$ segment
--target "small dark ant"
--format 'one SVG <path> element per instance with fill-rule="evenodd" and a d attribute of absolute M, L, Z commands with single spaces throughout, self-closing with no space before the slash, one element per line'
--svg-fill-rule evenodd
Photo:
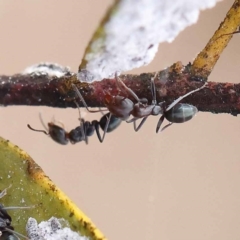
<path fill-rule="evenodd" d="M 161 126 L 165 118 L 171 122 L 161 129 L 161 132 L 174 123 L 183 123 L 190 120 L 195 116 L 198 111 L 196 107 L 189 104 L 178 103 L 183 99 L 191 94 L 200 90 L 204 88 L 207 83 L 204 83 L 200 88 L 193 90 L 182 96 L 178 98 L 168 106 L 166 105 L 165 101 L 161 102 L 157 104 L 156 97 L 156 90 L 154 81 L 157 75 L 157 72 L 151 80 L 151 90 L 153 99 L 152 100 L 152 105 L 148 105 L 142 104 L 140 100 L 134 107 L 134 109 L 132 113 L 133 117 L 131 120 L 127 121 L 128 123 L 133 122 L 134 124 L 134 131 L 138 131 L 150 115 L 156 116 L 161 114 L 162 115 L 158 121 L 156 129 L 156 133 L 158 133 Z M 136 121 L 140 118 L 142 118 L 140 124 L 136 127 Z M 126 89 L 128 87 L 123 83 Z M 133 90 L 128 88 L 130 92 Z"/>
<path fill-rule="evenodd" d="M 117 84 L 120 89 L 122 88 L 126 93 L 131 95 L 138 103 L 134 103 L 128 98 L 120 95 L 112 96 L 107 93 L 104 98 L 104 102 L 106 106 L 109 111 L 109 118 L 106 124 L 105 128 L 108 129 L 108 124 L 113 116 L 129 123 L 132 122 L 134 123 L 134 130 L 137 131 L 140 129 L 146 120 L 150 115 L 156 116 L 161 114 L 162 115 L 159 120 L 156 129 L 157 134 L 165 118 L 171 122 L 166 126 L 162 130 L 162 131 L 173 123 L 182 123 L 187 121 L 191 119 L 196 113 L 198 111 L 196 107 L 192 106 L 193 105 L 179 103 L 182 99 L 193 93 L 202 89 L 206 86 L 206 83 L 201 87 L 190 92 L 182 96 L 177 99 L 167 107 L 165 102 L 157 103 L 156 98 L 156 92 L 155 85 L 154 81 L 157 75 L 157 72 L 151 80 L 151 90 L 153 98 L 151 105 L 148 105 L 148 100 L 145 98 L 140 99 L 131 89 L 127 87 L 121 79 L 116 75 Z M 81 100 L 83 104 L 89 112 L 91 112 L 88 107 L 83 97 L 75 85 L 74 87 L 76 92 Z M 136 126 L 136 120 L 141 119 L 140 125 Z M 134 117 L 130 120 L 128 120 L 131 114 Z M 103 135 L 102 140 L 103 142 L 106 130 Z"/>
<path fill-rule="evenodd" d="M 59 126 L 52 122 L 48 123 L 48 129 L 45 125 L 42 119 L 41 114 L 40 116 L 40 120 L 45 129 L 46 130 L 38 130 L 33 128 L 28 124 L 28 128 L 34 131 L 41 132 L 45 134 L 50 136 L 54 141 L 62 145 L 66 145 L 69 141 L 73 144 L 80 142 L 85 140 L 86 144 L 88 144 L 88 137 L 92 136 L 96 129 L 97 136 L 100 142 L 104 141 L 100 134 L 99 125 L 103 131 L 108 133 L 112 131 L 120 125 L 121 121 L 119 118 L 112 117 L 110 120 L 110 114 L 108 113 L 102 116 L 103 117 L 99 120 L 101 121 L 93 120 L 92 122 L 86 121 L 81 117 L 80 109 L 77 103 L 76 104 L 79 110 L 79 116 L 80 126 L 77 127 L 69 132 L 67 132 L 64 128 Z"/>
<path fill-rule="evenodd" d="M 0 240 L 20 240 L 19 236 L 20 237 L 25 239 L 29 239 L 27 237 L 15 231 L 14 232 L 14 227 L 11 225 L 12 219 L 10 215 L 8 214 L 7 210 L 16 209 L 21 209 L 32 208 L 30 207 L 4 207 L 1 203 L 0 205 Z M 1 198 L 6 195 L 7 191 L 7 190 L 9 187 L 5 189 L 0 193 L 0 198 Z"/>

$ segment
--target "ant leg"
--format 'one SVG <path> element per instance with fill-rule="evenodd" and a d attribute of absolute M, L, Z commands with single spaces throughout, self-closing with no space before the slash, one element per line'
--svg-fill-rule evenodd
<path fill-rule="evenodd" d="M 173 124 L 171 121 L 170 123 L 163 127 L 160 132 L 164 131 L 164 130 Z"/>
<path fill-rule="evenodd" d="M 176 104 L 186 97 L 195 92 L 199 91 L 204 88 L 207 84 L 208 83 L 204 83 L 204 85 L 197 89 L 193 90 L 182 96 L 177 99 L 168 106 L 166 110 L 167 111 L 174 107 Z"/>
<path fill-rule="evenodd" d="M 99 129 L 99 122 L 95 121 L 95 128 L 99 141 L 102 143 L 105 137 L 105 135 L 107 131 L 112 115 L 110 112 L 108 119 L 107 117 L 107 119 L 106 126 L 105 124 L 103 136 L 101 137 Z"/>
<path fill-rule="evenodd" d="M 99 124 L 96 120 L 94 123 L 94 124 L 97 135 L 98 138 L 101 143 L 102 143 L 102 139 L 99 131 Z"/>
<path fill-rule="evenodd" d="M 134 91 L 127 87 L 123 81 L 117 76 L 115 76 L 118 82 L 121 83 L 121 84 L 125 91 L 128 91 L 126 92 L 131 94 L 133 98 L 136 98 L 134 99 L 138 102 L 140 102 L 140 100 L 138 96 L 134 93 Z"/>
<path fill-rule="evenodd" d="M 4 197 L 7 193 L 7 190 L 13 186 L 11 184 L 10 186 L 4 189 L 0 194 L 0 198 Z"/>
<path fill-rule="evenodd" d="M 156 132 L 157 134 L 163 122 L 165 117 L 163 116 L 165 115 L 162 115 L 159 120 L 156 128 Z"/>
<path fill-rule="evenodd" d="M 100 106 L 99 109 L 99 110 L 103 117 L 105 115 Z"/>
<path fill-rule="evenodd" d="M 101 112 L 98 110 L 90 110 L 87 105 L 82 95 L 78 89 L 73 83 L 72 86 L 74 89 L 76 93 L 82 102 L 84 106 L 87 110 L 88 112 L 92 113 Z M 109 111 L 107 109 L 105 110 L 100 110 L 103 111 Z"/>
<path fill-rule="evenodd" d="M 86 133 L 87 131 L 85 124 L 85 123 L 84 119 L 81 119 L 81 126 L 82 124 L 81 129 L 82 134 L 84 134 L 83 137 L 84 135 L 85 144 L 88 145 L 88 137 Z"/>
<path fill-rule="evenodd" d="M 22 234 L 15 231 L 9 228 L 5 228 L 4 232 L 5 231 L 11 233 L 19 240 L 21 239 L 19 237 L 23 238 L 27 240 L 29 240 L 29 238 L 23 235 Z M 9 237 L 8 239 L 10 239 Z"/>
<path fill-rule="evenodd" d="M 152 79 L 151 77 L 151 85 L 152 99 L 152 105 L 156 105 L 157 104 L 156 97 L 156 90 L 155 83 L 154 82 L 157 76 L 158 72 L 157 71 Z"/>
<path fill-rule="evenodd" d="M 139 130 L 145 122 L 147 120 L 148 116 L 147 116 L 143 118 L 138 126 L 136 126 L 136 120 L 132 123 L 134 123 L 134 129 L 136 132 L 139 131 Z"/>
<path fill-rule="evenodd" d="M 126 123 L 131 123 L 139 119 L 138 117 L 133 117 L 132 119 L 128 120 L 126 120 Z"/>
<path fill-rule="evenodd" d="M 75 101 L 74 101 L 78 109 L 79 113 L 79 117 L 80 125 L 81 133 L 84 138 L 86 144 L 88 144 L 88 139 L 86 135 L 85 127 L 84 120 L 81 116 L 81 113 L 80 108 L 77 102 Z"/>

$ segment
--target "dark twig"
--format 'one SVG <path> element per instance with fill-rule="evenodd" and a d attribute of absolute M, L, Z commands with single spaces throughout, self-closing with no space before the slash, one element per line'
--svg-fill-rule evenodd
<path fill-rule="evenodd" d="M 76 98 L 79 102 L 80 106 L 83 106 L 72 88 L 72 84 L 75 84 L 82 94 L 89 107 L 104 107 L 104 97 L 107 92 L 114 96 L 120 93 L 117 85 L 115 79 L 106 79 L 100 82 L 95 82 L 91 84 L 82 83 L 78 81 L 75 74 L 70 74 L 59 78 L 46 75 L 17 75 L 10 76 L 0 76 L 0 104 L 5 106 L 16 105 L 42 106 L 57 107 L 62 108 L 71 107 L 75 108 L 77 104 L 73 103 Z M 184 102 L 196 106 L 200 111 L 216 113 L 228 113 L 235 115 L 240 114 L 240 84 L 224 83 L 209 82 L 207 86 L 202 90 L 193 94 L 185 99 Z M 185 67 L 179 62 L 169 68 L 159 72 L 157 80 L 155 81 L 157 94 L 157 102 L 165 101 L 168 103 L 192 90 L 200 87 L 206 80 L 191 75 L 192 70 L 190 64 Z M 146 97 L 150 103 L 152 99 L 150 85 L 150 81 L 155 73 L 146 73 L 138 75 L 125 75 L 121 76 L 126 85 L 129 87 L 141 98 Z M 124 96 L 127 93 L 123 92 L 119 94 Z"/>

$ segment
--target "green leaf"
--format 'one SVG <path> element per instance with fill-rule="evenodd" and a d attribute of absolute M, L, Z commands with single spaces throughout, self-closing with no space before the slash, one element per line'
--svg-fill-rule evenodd
<path fill-rule="evenodd" d="M 31 217 L 35 218 L 38 222 L 42 221 L 46 221 L 53 216 L 57 218 L 63 218 L 68 222 L 71 229 L 80 233 L 81 235 L 90 237 L 91 240 L 104 240 L 105 238 L 101 232 L 95 226 L 91 221 L 67 196 L 45 175 L 43 171 L 33 160 L 29 155 L 18 147 L 0 137 L 0 190 L 3 190 L 11 185 L 4 197 L 0 199 L 2 204 L 5 206 L 35 206 L 29 209 L 8 210 L 8 212 L 12 218 L 12 225 L 16 231 L 26 236 L 26 231 L 25 229 L 28 218 Z"/>

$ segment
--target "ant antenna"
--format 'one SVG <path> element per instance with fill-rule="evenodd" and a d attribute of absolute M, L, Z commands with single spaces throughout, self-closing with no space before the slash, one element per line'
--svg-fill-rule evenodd
<path fill-rule="evenodd" d="M 13 210 L 18 209 L 16 210 L 21 209 L 30 209 L 34 207 L 35 206 L 23 207 L 16 206 L 12 206 L 10 207 L 3 207 L 0 209 L 7 210 Z"/>
<path fill-rule="evenodd" d="M 40 130 L 32 128 L 28 123 L 27 126 L 30 130 L 38 132 L 41 132 L 47 135 L 49 135 L 49 131 L 48 128 L 44 122 L 42 116 L 41 112 L 39 112 L 39 118 L 41 123 L 45 130 Z"/>
<path fill-rule="evenodd" d="M 192 94 L 193 93 L 198 91 L 204 88 L 207 84 L 207 82 L 205 82 L 201 87 L 189 92 L 186 94 L 180 97 L 173 102 L 167 107 L 166 111 L 170 110 L 173 106 L 174 106 L 184 98 Z"/>
<path fill-rule="evenodd" d="M 32 128 L 28 123 L 27 126 L 30 130 L 38 132 L 41 132 L 47 135 L 49 135 L 49 133 L 44 130 L 40 130 Z"/>
<path fill-rule="evenodd" d="M 41 112 L 39 112 L 39 118 L 42 125 L 47 132 L 48 132 L 48 128 L 44 122 L 42 116 Z"/>

